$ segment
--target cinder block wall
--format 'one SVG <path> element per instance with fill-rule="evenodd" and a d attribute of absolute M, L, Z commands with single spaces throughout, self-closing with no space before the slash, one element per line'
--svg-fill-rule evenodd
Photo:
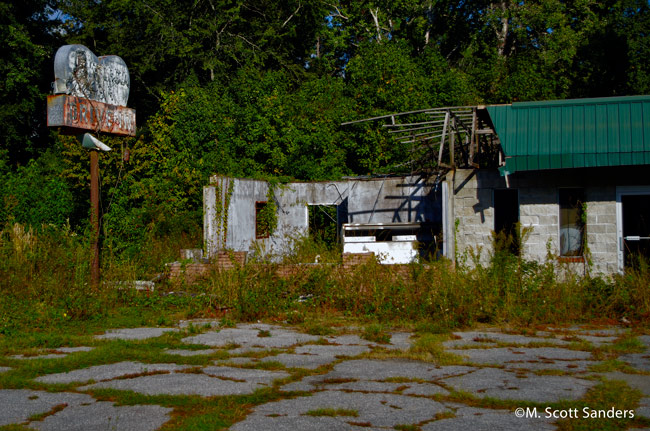
<path fill-rule="evenodd" d="M 587 204 L 587 240 L 593 274 L 611 274 L 618 271 L 616 220 L 616 187 L 601 185 L 602 181 L 597 172 L 582 172 L 582 175 L 565 171 L 540 171 L 514 174 L 509 179 L 510 187 L 519 190 L 519 219 L 522 226 L 532 228 L 522 248 L 523 258 L 544 262 L 547 257 L 548 246 L 553 254 L 559 255 L 559 188 L 564 187 L 584 187 Z M 452 218 L 448 226 L 455 228 L 455 243 L 456 249 L 455 257 L 469 265 L 473 264 L 472 257 L 480 254 L 481 263 L 487 263 L 493 251 L 492 242 L 492 232 L 494 228 L 494 190 L 506 188 L 505 179 L 496 171 L 457 170 L 454 174 L 449 174 L 447 181 L 452 210 L 448 213 Z M 571 259 L 558 260 L 571 269 L 580 273 L 585 271 L 585 264 Z"/>
<path fill-rule="evenodd" d="M 618 246 L 617 229 L 616 206 L 616 188 L 612 186 L 608 187 L 592 187 L 586 189 L 587 211 L 587 240 L 595 271 L 601 273 L 614 273 L 618 271 Z"/>

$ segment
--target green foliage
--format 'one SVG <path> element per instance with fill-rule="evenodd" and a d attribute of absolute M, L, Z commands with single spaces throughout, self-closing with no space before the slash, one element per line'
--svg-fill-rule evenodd
<path fill-rule="evenodd" d="M 373 324 L 365 327 L 361 337 L 369 341 L 386 344 L 390 343 L 391 335 L 387 334 L 382 326 L 378 324 Z"/>
<path fill-rule="evenodd" d="M 45 224 L 66 225 L 74 211 L 74 199 L 72 191 L 68 184 L 61 178 L 62 166 L 57 154 L 48 151 L 36 161 L 32 160 L 28 165 L 0 175 L 0 226 L 9 223 L 29 223 L 36 227 Z"/>
<path fill-rule="evenodd" d="M 48 132 L 44 123 L 45 96 L 50 90 L 53 54 L 61 44 L 84 43 L 98 55 L 117 54 L 125 59 L 131 74 L 130 106 L 138 111 L 138 137 L 98 136 L 115 150 L 100 156 L 103 252 L 109 271 L 141 277 L 160 271 L 160 259 L 173 259 L 172 246 L 162 247 L 161 242 L 173 237 L 185 246 L 199 244 L 203 188 L 211 174 L 274 179 L 331 180 L 347 175 L 399 172 L 410 153 L 407 145 L 398 145 L 377 123 L 340 127 L 341 122 L 394 112 L 442 106 L 571 97 L 637 94 L 650 92 L 650 40 L 647 36 L 650 8 L 645 0 L 580 1 L 540 0 L 529 2 L 419 2 L 412 0 L 366 2 L 289 2 L 197 1 L 190 7 L 183 2 L 126 0 L 52 2 L 37 0 L 21 6 L 5 2 L 0 5 L 5 22 L 0 31 L 5 43 L 0 63 L 4 78 L 0 86 L 0 226 L 19 222 L 35 232 L 48 223 L 85 237 L 88 215 L 89 154 L 74 138 Z M 385 300 L 402 296 L 411 289 L 397 281 L 385 286 L 367 275 L 376 268 L 368 267 L 351 277 L 360 284 L 356 299 L 335 288 L 337 281 L 317 270 L 303 286 L 311 293 L 322 295 L 317 301 L 362 314 L 393 316 L 411 303 L 407 300 Z M 493 319 L 504 295 L 512 300 L 530 285 L 536 288 L 552 283 L 548 268 L 496 255 L 492 273 L 472 275 L 477 283 L 504 281 L 504 291 L 488 299 L 484 310 L 465 319 Z M 630 296 L 608 282 L 585 281 L 584 293 L 596 303 L 600 290 L 615 296 L 611 306 L 619 314 Z M 239 311 L 248 317 L 264 313 L 255 308 L 266 296 L 263 286 L 246 293 L 254 306 Z M 438 299 L 453 306 L 472 308 L 468 300 L 442 290 Z M 498 274 L 516 267 L 516 286 Z M 296 260 L 326 255 L 314 247 Z M 267 223 L 272 231 L 275 212 L 269 198 Z M 634 279 L 619 279 L 615 285 L 630 283 L 634 291 L 642 295 Z M 130 162 L 121 160 L 126 147 L 130 150 Z M 450 318 L 449 325 L 462 323 Z"/>
<path fill-rule="evenodd" d="M 48 132 L 44 123 L 45 113 L 45 100 L 52 74 L 51 58 L 54 45 L 58 42 L 55 30 L 59 22 L 52 9 L 54 2 L 47 0 L 36 0 L 24 3 L 0 2 L 0 13 L 3 18 L 0 34 L 3 42 L 0 52 L 0 74 L 3 78 L 0 83 L 0 160 L 8 160 L 11 165 L 24 164 L 31 158 L 39 156 L 37 151 L 48 147 Z"/>

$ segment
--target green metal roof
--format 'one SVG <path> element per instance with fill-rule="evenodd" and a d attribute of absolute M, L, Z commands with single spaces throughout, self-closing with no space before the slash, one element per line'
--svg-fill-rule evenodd
<path fill-rule="evenodd" d="M 524 170 L 536 170 L 650 164 L 650 96 L 619 97 L 512 103 L 512 105 L 496 105 L 487 107 L 506 158 L 506 164 L 500 168 L 502 175 Z"/>

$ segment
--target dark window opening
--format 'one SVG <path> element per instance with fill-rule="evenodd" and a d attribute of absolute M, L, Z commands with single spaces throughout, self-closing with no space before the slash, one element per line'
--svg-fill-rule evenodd
<path fill-rule="evenodd" d="M 625 267 L 636 267 L 642 263 L 647 263 L 650 258 L 650 195 L 625 195 L 621 197 L 623 225 L 623 247 Z"/>
<path fill-rule="evenodd" d="M 520 255 L 519 220 L 519 213 L 518 190 L 514 189 L 498 189 L 494 191 L 494 212 L 495 252 L 506 251 L 516 255 Z"/>
<path fill-rule="evenodd" d="M 339 223 L 338 206 L 334 205 L 308 205 L 308 228 L 310 237 L 317 242 L 322 243 L 331 248 L 338 242 Z"/>
<path fill-rule="evenodd" d="M 255 202 L 255 235 L 256 239 L 261 239 L 270 237 L 270 220 L 266 215 L 268 202 Z"/>
<path fill-rule="evenodd" d="M 560 216 L 559 220 L 560 230 L 560 256 L 582 256 L 583 252 L 585 225 L 584 216 L 584 190 L 581 188 L 564 188 L 559 190 L 559 200 Z"/>

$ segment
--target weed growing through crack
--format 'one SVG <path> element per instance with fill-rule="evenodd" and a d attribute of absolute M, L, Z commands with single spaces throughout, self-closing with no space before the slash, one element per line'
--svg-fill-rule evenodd
<path fill-rule="evenodd" d="M 390 343 L 391 335 L 387 333 L 383 325 L 377 324 L 372 324 L 365 327 L 361 335 L 363 339 L 377 343 L 386 344 Z"/>
<path fill-rule="evenodd" d="M 303 415 L 319 417 L 320 416 L 335 417 L 340 416 L 359 417 L 358 411 L 352 409 L 318 408 L 320 409 L 309 410 Z"/>

